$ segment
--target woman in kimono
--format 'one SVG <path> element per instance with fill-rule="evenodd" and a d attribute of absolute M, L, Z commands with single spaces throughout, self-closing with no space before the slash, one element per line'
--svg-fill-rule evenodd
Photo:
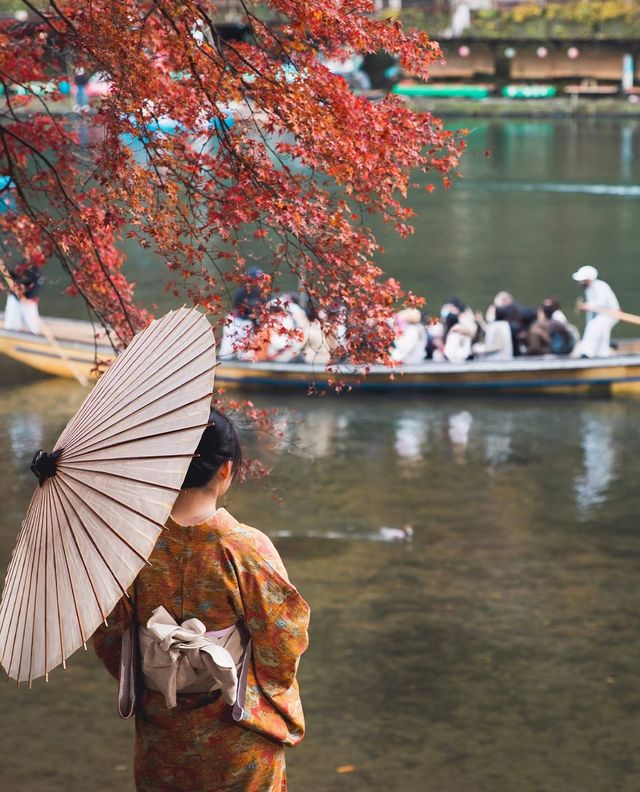
<path fill-rule="evenodd" d="M 307 645 L 309 607 L 289 580 L 282 562 L 270 540 L 262 532 L 240 523 L 216 503 L 228 489 L 241 464 L 241 450 L 236 431 L 230 420 L 217 411 L 213 411 L 164 531 L 134 586 L 138 629 L 148 639 L 161 605 L 171 628 L 161 624 L 159 629 L 179 630 L 196 624 L 205 635 L 234 626 L 242 636 L 245 662 L 239 666 L 238 683 L 229 697 L 229 684 L 211 692 L 194 692 L 180 687 L 181 670 L 173 680 L 173 692 L 162 681 L 163 669 L 151 669 L 144 646 L 142 664 L 144 686 L 136 706 L 136 741 L 134 771 L 137 791 L 144 792 L 218 792 L 225 790 L 265 792 L 286 790 L 284 745 L 296 745 L 304 736 L 304 721 L 296 678 L 299 660 Z M 128 599 L 123 598 L 94 637 L 95 650 L 113 677 L 119 677 L 122 636 L 131 623 L 132 609 Z"/>

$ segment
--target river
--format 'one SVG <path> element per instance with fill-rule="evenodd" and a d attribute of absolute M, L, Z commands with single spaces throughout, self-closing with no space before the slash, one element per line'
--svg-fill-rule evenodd
<path fill-rule="evenodd" d="M 269 480 L 241 486 L 227 498 L 230 511 L 272 535 L 294 580 L 313 607 L 311 646 L 299 669 L 309 733 L 300 747 L 288 753 L 290 789 L 305 792 L 344 790 L 455 792 L 634 792 L 638 787 L 640 604 L 638 585 L 640 493 L 635 478 L 640 431 L 640 404 L 634 401 L 510 398 L 273 397 L 256 398 L 258 405 L 278 408 L 278 436 L 247 438 L 250 453 L 259 454 L 273 470 Z M 388 270 L 428 297 L 433 311 L 451 293 L 483 308 L 498 289 L 509 288 L 526 304 L 556 293 L 569 308 L 577 295 L 569 274 L 580 264 L 594 263 L 614 286 L 626 310 L 640 311 L 637 283 L 640 125 L 634 122 L 474 121 L 462 178 L 450 192 L 416 198 L 416 235 L 406 242 L 384 237 Z M 133 726 L 116 718 L 113 684 L 91 653 L 81 652 L 31 691 L 6 684 L 0 691 L 0 787 L 15 792 L 130 792 Z M 0 559 L 5 566 L 35 480 L 28 469 L 33 450 L 50 447 L 84 395 L 76 383 L 41 378 L 4 361 L 0 366 Z M 137 257 L 132 264 L 144 299 L 168 302 L 153 290 L 153 263 Z M 50 285 L 43 312 L 82 311 L 57 302 Z M 410 540 L 394 541 L 398 529 L 409 524 L 414 532 Z"/>

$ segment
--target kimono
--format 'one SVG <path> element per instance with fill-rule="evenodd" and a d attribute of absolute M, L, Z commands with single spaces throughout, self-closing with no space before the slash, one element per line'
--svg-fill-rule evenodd
<path fill-rule="evenodd" d="M 162 693 L 145 689 L 136 713 L 135 782 L 139 792 L 218 792 L 225 790 L 264 792 L 286 790 L 284 745 L 296 745 L 304 737 L 304 721 L 296 676 L 299 660 L 308 645 L 309 606 L 290 582 L 280 557 L 269 539 L 259 531 L 240 523 L 222 508 L 204 523 L 188 527 L 179 526 L 170 518 L 150 558 L 150 565 L 142 570 L 135 584 L 138 623 L 145 625 L 156 608 L 162 604 L 178 623 L 190 618 L 200 619 L 208 630 L 220 630 L 241 621 L 250 634 L 252 647 L 241 721 L 234 722 L 231 707 L 223 701 L 220 692 L 179 695 L 176 709 L 167 709 Z M 111 674 L 118 679 L 122 635 L 131 622 L 131 605 L 124 597 L 94 636 L 95 650 Z"/>

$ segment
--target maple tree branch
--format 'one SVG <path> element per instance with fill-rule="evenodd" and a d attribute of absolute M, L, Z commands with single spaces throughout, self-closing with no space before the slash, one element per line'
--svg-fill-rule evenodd
<path fill-rule="evenodd" d="M 67 26 L 71 30 L 75 33 L 77 33 L 77 28 L 73 24 L 69 18 L 61 11 L 55 0 L 48 0 L 49 3 L 60 18 Z M 22 0 L 22 2 L 26 2 L 26 0 Z"/>
<path fill-rule="evenodd" d="M 48 17 L 36 6 L 28 0 L 20 0 L 25 5 L 37 16 L 45 22 L 51 29 L 57 33 L 59 32 Z"/>

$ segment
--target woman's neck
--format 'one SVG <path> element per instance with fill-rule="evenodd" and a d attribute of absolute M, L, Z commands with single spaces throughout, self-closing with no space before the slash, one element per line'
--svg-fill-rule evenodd
<path fill-rule="evenodd" d="M 182 526 L 196 525 L 205 521 L 215 513 L 217 509 L 217 493 L 211 491 L 206 489 L 195 488 L 183 491 L 179 494 L 173 506 L 171 514 L 172 520 Z"/>

